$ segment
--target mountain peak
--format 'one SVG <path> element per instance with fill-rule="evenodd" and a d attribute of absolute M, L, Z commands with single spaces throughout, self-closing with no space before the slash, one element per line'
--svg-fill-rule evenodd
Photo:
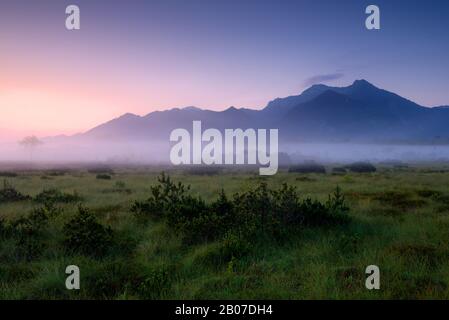
<path fill-rule="evenodd" d="M 182 108 L 182 110 L 191 111 L 201 111 L 203 110 L 199 108 L 194 106 L 189 106 Z"/>
<path fill-rule="evenodd" d="M 234 112 L 239 110 L 235 107 L 233 106 L 232 106 L 227 109 L 223 111 L 225 112 Z"/>
<path fill-rule="evenodd" d="M 137 115 L 132 113 L 126 113 L 122 115 L 117 119 L 130 119 L 139 118 L 141 117 Z"/>
<path fill-rule="evenodd" d="M 309 96 L 312 97 L 316 96 L 326 91 L 331 89 L 332 88 L 328 86 L 323 84 L 315 84 L 310 87 L 304 90 L 301 94 L 302 96 L 309 97 Z"/>
<path fill-rule="evenodd" d="M 376 88 L 375 86 L 366 80 L 364 79 L 358 79 L 360 80 L 355 80 L 352 85 L 352 87 L 367 88 Z"/>

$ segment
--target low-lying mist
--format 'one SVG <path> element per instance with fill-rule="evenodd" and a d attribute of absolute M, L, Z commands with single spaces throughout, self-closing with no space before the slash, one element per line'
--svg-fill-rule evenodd
<path fill-rule="evenodd" d="M 76 163 L 105 163 L 129 165 L 137 164 L 156 165 L 170 165 L 169 157 L 171 145 L 167 142 L 122 142 L 118 141 L 100 142 L 84 142 L 75 141 L 71 142 L 46 142 L 34 147 L 25 147 L 17 143 L 0 143 L 0 163 L 11 163 L 34 164 L 43 163 L 64 165 Z M 449 145 L 390 145 L 368 144 L 340 144 L 308 143 L 306 144 L 288 144 L 280 145 L 279 149 L 280 153 L 279 160 L 279 165 L 291 164 L 312 161 L 323 163 L 348 163 L 358 161 L 368 161 L 374 163 L 389 161 L 414 162 L 449 162 Z"/>

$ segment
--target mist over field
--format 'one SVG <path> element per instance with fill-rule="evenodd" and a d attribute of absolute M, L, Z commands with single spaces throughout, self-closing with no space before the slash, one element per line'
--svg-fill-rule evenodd
<path fill-rule="evenodd" d="M 35 138 L 34 143 L 20 143 L 11 139 L 7 142 L 0 137 L 0 161 L 63 163 L 92 162 L 107 162 L 119 164 L 170 164 L 170 149 L 175 143 L 170 143 L 170 134 L 177 129 L 185 129 L 190 135 L 193 144 L 193 124 L 197 123 L 200 135 L 207 129 L 217 129 L 222 135 L 227 129 L 258 130 L 278 129 L 279 162 L 280 166 L 308 161 L 328 162 L 343 162 L 366 161 L 443 162 L 449 159 L 449 108 L 423 106 L 387 90 L 379 88 L 362 78 L 345 87 L 334 87 L 321 84 L 313 85 L 298 95 L 273 99 L 261 110 L 230 107 L 222 111 L 216 111 L 194 107 L 175 108 L 162 111 L 157 111 L 141 116 L 129 112 L 98 125 L 84 132 L 70 136 L 63 135 Z M 256 146 L 247 146 L 250 150 Z"/>
<path fill-rule="evenodd" d="M 122 165 L 144 164 L 149 165 L 170 164 L 170 142 L 106 142 L 87 142 L 83 143 L 77 142 L 68 143 L 54 142 L 45 142 L 31 149 L 23 146 L 16 142 L 0 143 L 0 162 L 16 162 L 33 164 L 46 163 L 65 165 L 73 163 L 94 162 L 101 162 Z M 390 161 L 413 162 L 444 162 L 449 161 L 449 145 L 403 145 L 359 144 L 305 143 L 303 144 L 281 144 L 279 148 L 279 162 L 281 166 L 310 161 L 314 161 L 322 163 L 348 163 L 358 161 L 367 161 L 375 163 Z"/>

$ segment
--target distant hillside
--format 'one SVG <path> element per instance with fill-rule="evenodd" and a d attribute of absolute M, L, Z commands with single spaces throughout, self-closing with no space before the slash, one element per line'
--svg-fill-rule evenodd
<path fill-rule="evenodd" d="M 107 140 L 118 140 L 122 141 L 133 140 L 167 140 L 171 131 L 176 128 L 184 128 L 191 130 L 193 120 L 201 120 L 204 128 L 216 128 L 222 130 L 226 128 L 279 128 L 281 141 L 338 142 L 381 142 L 422 143 L 449 142 L 449 106 L 430 108 L 424 107 L 394 93 L 378 88 L 365 80 L 358 80 L 348 87 L 332 87 L 321 84 L 312 86 L 299 95 L 272 100 L 262 111 L 232 108 L 219 112 L 190 107 L 153 112 L 145 116 L 127 114 L 100 125 L 82 134 L 72 137 L 72 139 Z"/>

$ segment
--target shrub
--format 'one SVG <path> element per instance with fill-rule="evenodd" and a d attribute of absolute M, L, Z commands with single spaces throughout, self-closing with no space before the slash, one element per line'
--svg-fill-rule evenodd
<path fill-rule="evenodd" d="M 114 192 L 130 194 L 132 193 L 132 190 L 126 186 L 125 182 L 121 181 L 117 181 L 114 186 L 113 190 L 112 191 Z"/>
<path fill-rule="evenodd" d="M 3 218 L 0 218 L 0 239 L 4 239 L 10 234 L 8 226 Z"/>
<path fill-rule="evenodd" d="M 67 251 L 96 256 L 101 256 L 105 254 L 113 244 L 114 235 L 112 229 L 104 226 L 99 223 L 94 215 L 90 213 L 87 209 L 80 206 L 78 210 L 78 214 L 65 225 L 63 229 L 65 239 L 64 240 L 64 245 Z"/>
<path fill-rule="evenodd" d="M 346 168 L 350 170 L 351 172 L 362 173 L 367 173 L 376 172 L 376 167 L 370 163 L 368 162 L 356 162 L 346 166 Z"/>
<path fill-rule="evenodd" d="M 42 191 L 42 192 L 35 196 L 34 200 L 39 203 L 67 203 L 76 202 L 81 200 L 81 198 L 75 190 L 73 194 L 61 192 L 59 189 L 53 188 L 50 189 L 46 189 Z"/>
<path fill-rule="evenodd" d="M 187 187 L 180 183 L 176 184 L 171 181 L 170 177 L 162 173 L 160 177 L 158 177 L 158 184 L 151 187 L 151 196 L 145 201 L 136 201 L 132 206 L 131 210 L 138 219 L 145 222 L 148 218 L 159 219 L 166 216 L 170 209 L 178 206 L 183 200 L 186 193 L 190 188 L 188 185 Z"/>
<path fill-rule="evenodd" d="M 183 242 L 187 244 L 193 244 L 202 242 L 213 241 L 219 236 L 220 231 L 220 220 L 216 213 L 209 209 L 203 200 L 199 198 L 187 197 L 181 205 L 176 208 L 169 217 L 169 225 L 170 225 L 183 234 Z"/>
<path fill-rule="evenodd" d="M 52 177 L 63 176 L 70 171 L 68 170 L 53 170 L 55 171 L 51 171 L 47 172 L 47 175 Z"/>
<path fill-rule="evenodd" d="M 96 177 L 96 179 L 110 180 L 113 178 L 110 175 L 106 174 L 98 174 Z"/>
<path fill-rule="evenodd" d="M 18 175 L 17 173 L 9 171 L 0 171 L 0 177 L 17 177 Z"/>
<path fill-rule="evenodd" d="M 246 239 L 244 235 L 238 232 L 234 232 L 230 231 L 224 237 L 221 242 L 220 251 L 221 258 L 226 261 L 230 261 L 234 258 L 239 258 L 245 256 L 250 250 L 250 242 Z"/>
<path fill-rule="evenodd" d="M 108 260 L 101 263 L 101 265 L 95 267 L 91 272 L 86 275 L 85 284 L 86 282 L 86 288 L 90 296 L 96 299 L 112 299 L 129 290 L 135 290 L 138 286 L 139 274 L 136 265 L 129 261 L 121 259 L 122 260 Z"/>
<path fill-rule="evenodd" d="M 326 203 L 324 204 L 316 200 L 307 199 L 301 203 L 301 211 L 304 216 L 303 224 L 310 226 L 326 226 L 339 225 L 347 223 L 349 219 L 347 215 L 349 208 L 346 204 L 345 197 L 341 194 L 341 190 L 338 186 L 334 193 L 330 195 Z"/>
<path fill-rule="evenodd" d="M 174 270 L 170 270 L 165 266 L 158 266 L 150 269 L 143 278 L 138 288 L 139 295 L 146 299 L 158 299 L 171 288 L 171 278 L 170 274 L 174 272 Z"/>
<path fill-rule="evenodd" d="M 191 244 L 223 239 L 224 243 L 228 243 L 237 237 L 242 244 L 255 237 L 273 237 L 277 239 L 283 239 L 290 230 L 303 226 L 327 226 L 345 223 L 348 219 L 347 214 L 349 209 L 339 187 L 329 198 L 325 203 L 310 199 L 301 200 L 295 188 L 285 184 L 278 190 L 270 190 L 266 183 L 262 183 L 256 188 L 240 194 L 235 194 L 232 200 L 228 199 L 223 190 L 217 200 L 209 204 L 200 198 L 193 197 L 185 192 L 190 188 L 179 183 L 175 184 L 163 174 L 159 181 L 159 185 L 152 187 L 152 195 L 147 201 L 134 203 L 132 209 L 137 219 L 164 219 L 170 228 L 182 234 L 184 243 Z M 235 249 L 242 252 L 245 250 Z"/>
<path fill-rule="evenodd" d="M 45 202 L 43 205 L 43 206 L 33 209 L 33 213 L 38 215 L 45 216 L 48 218 L 52 218 L 58 216 L 62 213 L 62 208 L 58 207 L 55 206 L 54 202 Z"/>
<path fill-rule="evenodd" d="M 234 197 L 234 203 L 237 214 L 237 219 L 236 223 L 242 232 L 248 237 L 254 237 L 256 232 L 260 234 L 275 234 L 279 228 L 278 212 L 275 211 L 275 199 L 273 198 L 273 194 L 268 188 L 266 183 L 261 183 L 258 187 L 241 194 L 236 194 Z"/>
<path fill-rule="evenodd" d="M 136 201 L 131 208 L 131 212 L 133 213 L 137 220 L 141 222 L 145 222 L 150 218 L 158 220 L 164 216 L 165 210 L 165 206 L 162 202 L 157 200 L 153 198 L 150 198 L 146 201 L 141 201 L 143 202 Z"/>
<path fill-rule="evenodd" d="M 11 185 L 5 180 L 4 180 L 2 189 L 0 189 L 0 203 L 3 202 L 13 202 L 22 201 L 30 199 L 30 197 L 26 195 L 24 195 L 18 191 Z"/>
<path fill-rule="evenodd" d="M 12 222 L 10 228 L 10 235 L 12 235 L 16 241 L 16 244 L 18 248 L 18 256 L 25 259 L 28 261 L 33 259 L 40 255 L 44 247 L 43 239 L 44 231 L 48 224 L 49 217 L 45 210 L 34 209 L 31 214 L 26 217 L 22 217 Z"/>
<path fill-rule="evenodd" d="M 324 166 L 316 163 L 311 162 L 309 163 L 300 164 L 292 166 L 289 168 L 289 172 L 294 173 L 326 173 L 326 170 Z"/>
<path fill-rule="evenodd" d="M 122 181 L 116 181 L 115 186 L 116 189 L 125 189 L 126 187 L 126 183 Z"/>

